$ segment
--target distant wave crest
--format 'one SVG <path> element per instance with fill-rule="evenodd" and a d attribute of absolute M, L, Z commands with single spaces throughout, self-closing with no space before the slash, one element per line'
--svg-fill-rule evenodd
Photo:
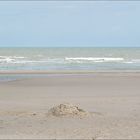
<path fill-rule="evenodd" d="M 34 64 L 42 64 L 40 63 L 49 64 L 71 64 L 74 63 L 72 64 L 84 63 L 82 64 L 86 63 L 90 63 L 88 64 L 95 63 L 116 63 L 133 64 L 140 64 L 140 59 L 128 59 L 120 57 L 69 57 L 57 58 L 41 57 L 42 58 L 38 57 L 31 57 L 15 56 L 0 56 L 0 63 L 1 65 L 6 64 L 16 64 L 14 65 L 23 64 L 29 64 L 33 63 Z"/>
<path fill-rule="evenodd" d="M 0 56 L 0 63 L 11 63 L 15 61 L 20 59 L 20 60 L 25 58 L 26 57 L 18 56 Z"/>
<path fill-rule="evenodd" d="M 88 61 L 101 62 L 109 62 L 120 61 L 124 61 L 124 58 L 119 58 L 105 57 L 66 57 L 65 60 L 74 61 Z"/>

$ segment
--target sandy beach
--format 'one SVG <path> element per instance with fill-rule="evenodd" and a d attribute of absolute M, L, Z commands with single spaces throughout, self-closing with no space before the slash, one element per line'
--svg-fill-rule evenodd
<path fill-rule="evenodd" d="M 124 72 L 117 73 L 109 72 L 105 73 L 100 73 L 72 74 L 48 74 L 48 76 L 40 77 L 29 78 L 25 78 L 7 82 L 1 82 L 0 85 L 0 139 L 7 138 L 11 139 L 16 138 L 27 138 L 70 139 L 139 139 L 140 137 L 140 78 L 140 73 L 122 73 Z M 63 117 L 47 116 L 48 109 L 63 103 L 71 103 L 87 111 L 91 114 L 90 116 L 81 118 L 77 117 Z"/>
<path fill-rule="evenodd" d="M 39 140 L 116 140 L 140 140 L 140 38 L 140 18 L 138 18 L 140 14 L 140 0 L 125 0 L 104 0 L 40 0 L 2 0 L 0 3 L 0 140 L 13 139 L 22 140 L 22 139 Z"/>

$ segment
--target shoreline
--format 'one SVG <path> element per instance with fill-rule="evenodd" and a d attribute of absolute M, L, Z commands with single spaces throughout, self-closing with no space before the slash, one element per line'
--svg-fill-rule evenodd
<path fill-rule="evenodd" d="M 139 77 L 140 79 L 140 72 L 138 71 L 124 71 L 126 72 L 122 71 L 97 71 L 99 72 L 95 71 L 1 71 L 0 74 L 0 83 L 14 81 L 22 80 L 27 79 L 44 78 L 53 77 L 55 78 L 60 77 L 64 78 L 79 77 L 95 77 L 93 78 L 98 77 Z"/>
<path fill-rule="evenodd" d="M 8 74 L 96 74 L 100 73 L 98 74 L 107 73 L 105 74 L 110 73 L 125 73 L 123 74 L 128 73 L 140 73 L 140 70 L 105 70 L 101 71 L 103 70 L 97 71 L 98 70 L 93 71 L 95 70 L 90 71 L 84 70 L 63 70 L 65 71 L 59 70 L 55 70 L 57 71 L 51 70 L 48 71 L 46 70 L 41 71 L 43 70 L 6 70 L 4 71 L 0 71 L 0 75 L 5 74 L 5 75 Z"/>

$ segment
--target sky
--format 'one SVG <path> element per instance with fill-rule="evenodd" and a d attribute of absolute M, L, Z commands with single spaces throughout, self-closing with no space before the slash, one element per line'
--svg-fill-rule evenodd
<path fill-rule="evenodd" d="M 105 1 L 99 1 L 101 2 L 93 1 L 51 1 L 5 1 L 0 1 L 0 47 L 140 47 L 140 1 L 111 1 L 113 2 Z"/>

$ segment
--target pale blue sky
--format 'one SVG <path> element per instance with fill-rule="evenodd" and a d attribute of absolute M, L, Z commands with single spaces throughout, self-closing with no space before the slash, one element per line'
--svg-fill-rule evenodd
<path fill-rule="evenodd" d="M 108 46 L 112 47 L 114 46 L 123 47 L 131 46 L 133 47 L 140 46 L 140 2 L 138 1 L 132 2 L 134 1 L 114 1 L 110 2 L 106 1 L 99 2 L 95 1 L 80 1 L 75 2 L 70 1 L 66 2 L 60 1 L 56 2 L 56 1 L 51 2 L 47 1 L 41 1 L 43 2 L 35 1 L 29 1 L 31 2 L 23 1 L 19 2 L 15 1 L 0 2 L 0 3 L 0 46 L 2 47 L 11 46 L 15 47 L 20 46 L 30 47 L 31 46 L 38 46 L 45 47 L 43 46 L 52 47 L 50 46 L 58 47 L 75 46 L 88 47 L 92 46 L 94 47 L 103 46 L 101 47 Z"/>

